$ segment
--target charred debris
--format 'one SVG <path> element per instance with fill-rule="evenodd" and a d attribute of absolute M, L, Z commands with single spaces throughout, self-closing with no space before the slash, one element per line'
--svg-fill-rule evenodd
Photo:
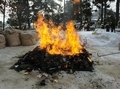
<path fill-rule="evenodd" d="M 17 71 L 18 72 L 22 71 L 23 70 L 28 71 L 26 72 L 31 72 L 33 70 L 37 70 L 41 72 L 46 72 L 44 73 L 52 74 L 62 70 L 67 72 L 68 73 L 74 73 L 76 71 L 92 71 L 94 69 L 93 66 L 93 62 L 90 58 L 90 56 L 93 54 L 87 53 L 89 52 L 85 49 L 83 49 L 83 52 L 85 53 L 79 53 L 79 55 L 69 56 L 56 55 L 52 55 L 48 53 L 47 53 L 45 49 L 41 50 L 40 51 L 39 46 L 38 46 L 32 51 L 30 51 L 23 55 L 24 56 L 19 57 L 19 60 L 9 69 L 13 69 Z"/>

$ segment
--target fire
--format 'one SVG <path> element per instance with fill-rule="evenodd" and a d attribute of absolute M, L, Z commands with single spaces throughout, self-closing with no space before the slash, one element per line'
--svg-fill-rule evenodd
<path fill-rule="evenodd" d="M 75 4 L 80 3 L 80 0 L 73 0 L 74 5 Z"/>
<path fill-rule="evenodd" d="M 47 52 L 51 54 L 60 54 L 64 56 L 67 55 L 76 55 L 80 53 L 83 53 L 83 47 L 80 42 L 81 42 L 79 36 L 76 31 L 75 27 L 74 26 L 74 22 L 72 21 L 67 22 L 66 27 L 65 25 L 66 29 L 65 32 L 62 27 L 63 26 L 62 24 L 58 26 L 55 26 L 53 22 L 50 20 L 51 21 L 46 20 L 42 14 L 39 14 L 38 17 L 37 21 L 34 24 L 35 27 L 38 33 L 38 35 L 40 39 L 40 49 L 46 49 Z"/>

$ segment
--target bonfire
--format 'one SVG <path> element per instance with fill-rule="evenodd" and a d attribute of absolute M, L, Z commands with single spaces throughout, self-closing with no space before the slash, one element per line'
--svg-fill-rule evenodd
<path fill-rule="evenodd" d="M 13 68 L 17 71 L 25 70 L 29 72 L 33 70 L 37 70 L 51 74 L 55 73 L 59 71 L 64 70 L 69 72 L 80 71 L 92 71 L 93 69 L 93 62 L 90 57 L 91 54 L 88 52 L 82 44 L 80 38 L 80 36 L 78 35 L 76 30 L 74 26 L 74 21 L 70 21 L 65 24 L 66 25 L 60 24 L 59 26 L 53 25 L 55 24 L 51 21 L 53 20 L 48 20 L 41 14 L 39 14 L 38 17 L 37 21 L 34 24 L 35 27 L 37 32 L 38 32 L 39 42 L 40 42 L 39 44 L 34 50 L 30 51 L 21 57 L 19 61 L 13 65 L 15 66 L 11 67 Z M 65 29 L 63 29 L 63 26 L 65 26 Z"/>
<path fill-rule="evenodd" d="M 28 72 L 32 71 L 33 70 L 37 70 L 51 74 L 55 73 L 62 70 L 68 71 L 70 74 L 71 70 L 73 74 L 74 71 L 92 71 L 93 69 L 93 62 L 90 57 L 91 54 L 88 52 L 82 44 L 80 38 L 80 37 L 77 33 L 76 29 L 74 25 L 74 21 L 71 20 L 63 24 L 64 23 L 58 25 L 57 27 L 51 19 L 49 19 L 49 20 L 45 18 L 43 14 L 40 13 L 39 12 L 37 21 L 34 24 L 34 26 L 37 32 L 38 32 L 39 44 L 34 50 L 30 51 L 21 57 L 19 61 L 14 64 L 11 68 L 13 68 L 17 71 L 25 70 Z M 80 3 L 80 0 L 74 0 L 73 3 L 75 4 Z"/>

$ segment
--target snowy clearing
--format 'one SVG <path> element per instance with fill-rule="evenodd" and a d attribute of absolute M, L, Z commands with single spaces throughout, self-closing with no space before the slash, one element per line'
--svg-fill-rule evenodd
<path fill-rule="evenodd" d="M 8 69 L 19 59 L 16 57 L 24 54 L 29 51 L 33 49 L 37 46 L 37 44 L 32 46 L 22 46 L 10 47 L 6 47 L 2 49 L 0 49 L 0 89 L 120 89 L 120 53 L 112 55 L 104 56 L 100 57 L 99 58 L 97 54 L 101 55 L 105 54 L 109 54 L 117 52 L 120 52 L 119 48 L 118 50 L 118 45 L 120 42 L 120 32 L 113 33 L 109 32 L 105 32 L 105 30 L 103 29 L 97 29 L 99 30 L 95 33 L 90 31 L 88 32 L 82 31 L 77 33 L 79 33 L 80 34 L 81 40 L 85 45 L 86 49 L 93 55 L 91 57 L 94 62 L 94 70 L 93 72 L 85 71 L 77 71 L 73 74 L 68 74 L 63 71 L 60 72 L 60 73 L 53 75 L 58 77 L 58 81 L 57 83 L 53 82 L 50 82 L 48 78 L 47 85 L 45 86 L 39 86 L 39 84 L 38 82 L 44 78 L 38 78 L 37 75 L 40 74 L 36 71 L 30 72 L 32 73 L 28 75 L 24 75 L 24 71 L 20 72 L 18 72 Z"/>

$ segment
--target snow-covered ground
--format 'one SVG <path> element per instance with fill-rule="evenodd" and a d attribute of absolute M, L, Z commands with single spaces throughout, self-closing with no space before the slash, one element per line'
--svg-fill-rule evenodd
<path fill-rule="evenodd" d="M 117 31 L 117 33 L 109 32 L 105 32 L 105 29 L 101 29 L 103 30 L 99 29 L 95 32 L 80 32 L 80 34 L 81 38 L 85 40 L 85 42 L 86 40 L 88 44 L 86 45 L 88 46 L 92 47 L 90 46 L 95 47 L 110 47 L 108 46 L 113 47 L 119 46 L 118 45 L 120 41 L 120 35 Z"/>
<path fill-rule="evenodd" d="M 18 56 L 19 56 L 33 49 L 37 46 L 37 44 L 32 46 L 27 46 L 7 47 L 3 48 L 5 49 L 0 49 L 0 89 L 120 89 L 120 53 L 112 55 L 104 56 L 100 57 L 99 58 L 97 54 L 101 55 L 114 53 L 119 52 L 120 52 L 118 45 L 120 42 L 120 32 L 114 32 L 116 33 L 110 32 L 105 32 L 105 29 L 97 29 L 97 31 L 96 32 L 88 31 L 90 32 L 82 31 L 78 32 L 80 35 L 81 40 L 85 45 L 86 49 L 93 55 L 91 57 L 94 62 L 94 70 L 93 72 L 85 71 L 78 71 L 73 74 L 68 74 L 64 72 L 63 72 L 53 75 L 58 77 L 58 82 L 53 82 L 49 81 L 49 78 L 51 77 L 48 77 L 47 85 L 45 86 L 39 86 L 39 84 L 38 82 L 42 80 L 45 77 L 38 78 L 37 75 L 40 74 L 36 71 L 30 72 L 32 73 L 28 75 L 24 75 L 24 71 L 20 72 L 18 72 L 8 69 L 19 59 L 15 57 Z M 116 29 L 119 30 L 120 30 L 120 29 Z"/>

